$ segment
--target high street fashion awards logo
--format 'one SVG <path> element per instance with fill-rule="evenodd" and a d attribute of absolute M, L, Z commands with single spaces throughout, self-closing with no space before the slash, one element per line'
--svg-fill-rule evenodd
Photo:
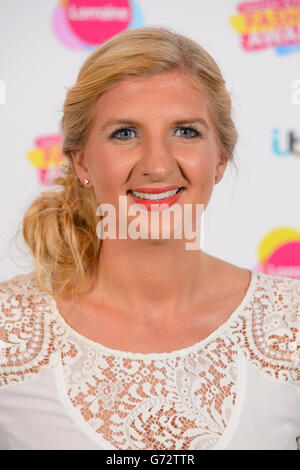
<path fill-rule="evenodd" d="M 230 21 L 233 30 L 240 34 L 242 48 L 247 52 L 253 52 L 274 47 L 276 54 L 286 54 L 291 52 L 300 51 L 300 0 L 260 0 L 251 2 L 242 2 L 237 5 L 238 14 L 231 16 Z"/>
<path fill-rule="evenodd" d="M 62 152 L 62 136 L 59 134 L 53 134 L 51 135 L 45 135 L 37 137 L 34 141 L 34 148 L 30 149 L 26 154 L 27 158 L 31 165 L 37 169 L 38 181 L 41 185 L 46 186 L 52 185 L 55 178 L 59 176 L 63 176 L 62 165 L 68 163 Z"/>

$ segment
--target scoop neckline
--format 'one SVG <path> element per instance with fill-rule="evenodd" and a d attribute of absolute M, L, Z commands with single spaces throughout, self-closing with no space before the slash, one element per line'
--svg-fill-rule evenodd
<path fill-rule="evenodd" d="M 244 296 L 239 305 L 234 310 L 224 323 L 221 324 L 211 333 L 206 337 L 199 341 L 189 346 L 167 352 L 155 352 L 145 353 L 126 351 L 110 348 L 104 345 L 86 337 L 81 334 L 67 323 L 58 308 L 55 298 L 49 294 L 45 294 L 48 298 L 51 312 L 66 331 L 68 338 L 70 334 L 83 342 L 87 345 L 106 355 L 127 359 L 153 360 L 156 359 L 169 359 L 182 356 L 191 353 L 204 346 L 222 332 L 239 314 L 245 307 L 250 300 L 254 291 L 259 273 L 258 273 L 252 269 L 246 269 L 250 274 L 250 281 Z"/>

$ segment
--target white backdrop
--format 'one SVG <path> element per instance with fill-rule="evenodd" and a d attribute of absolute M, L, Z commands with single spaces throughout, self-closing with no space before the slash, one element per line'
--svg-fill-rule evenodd
<path fill-rule="evenodd" d="M 288 230 L 275 234 L 262 246 L 262 240 L 272 231 L 285 227 L 295 232 L 295 243 L 289 252 L 299 265 L 300 227 L 299 212 L 300 190 L 299 178 L 300 168 L 300 155 L 286 152 L 286 156 L 280 158 L 272 149 L 272 135 L 274 128 L 279 130 L 279 144 L 283 150 L 288 147 L 287 135 L 292 131 L 300 139 L 300 104 L 292 103 L 292 83 L 300 78 L 300 49 L 292 48 L 284 54 L 277 54 L 274 47 L 248 52 L 243 49 L 239 33 L 233 29 L 229 18 L 237 14 L 238 2 L 231 0 L 136 0 L 143 17 L 143 25 L 166 26 L 199 42 L 215 59 L 222 71 L 233 100 L 234 116 L 240 137 L 236 152 L 237 173 L 228 167 L 223 180 L 216 186 L 205 218 L 204 251 L 239 266 L 258 269 L 259 251 L 269 254 L 288 240 Z M 28 205 L 41 191 L 50 189 L 39 181 L 37 169 L 29 161 L 27 153 L 35 147 L 34 140 L 39 137 L 58 134 L 62 108 L 66 89 L 74 83 L 80 66 L 90 53 L 88 49 L 73 49 L 64 45 L 54 32 L 52 19 L 59 0 L 0 0 L 0 80 L 2 84 L 2 99 L 0 106 L 1 157 L 0 214 L 0 281 L 33 269 L 32 261 L 17 250 L 13 237 Z"/>

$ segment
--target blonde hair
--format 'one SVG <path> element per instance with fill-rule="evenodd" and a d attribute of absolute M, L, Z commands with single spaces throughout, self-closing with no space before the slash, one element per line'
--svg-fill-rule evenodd
<path fill-rule="evenodd" d="M 227 161 L 233 161 L 233 154 L 238 136 L 236 128 L 231 116 L 232 106 L 230 96 L 219 68 L 211 56 L 196 42 L 167 28 L 153 27 L 144 27 L 125 31 L 115 36 L 96 49 L 85 61 L 80 70 L 75 84 L 67 92 L 63 108 L 63 116 L 61 122 L 63 141 L 62 151 L 68 162 L 67 170 L 64 175 L 55 179 L 53 183 L 62 186 L 62 190 L 44 192 L 34 200 L 27 211 L 23 220 L 23 236 L 34 257 L 36 279 L 41 289 L 52 295 L 66 295 L 80 292 L 88 277 L 95 274 L 99 257 L 101 242 L 96 233 L 96 213 L 97 203 L 93 189 L 84 186 L 77 176 L 73 163 L 72 152 L 84 150 L 95 118 L 95 104 L 100 95 L 125 78 L 134 77 L 143 77 L 174 70 L 178 70 L 189 74 L 207 94 L 217 139 L 223 154 Z"/>

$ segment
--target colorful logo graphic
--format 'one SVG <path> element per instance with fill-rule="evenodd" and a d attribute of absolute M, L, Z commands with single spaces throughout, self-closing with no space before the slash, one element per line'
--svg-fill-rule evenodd
<path fill-rule="evenodd" d="M 48 186 L 53 184 L 53 179 L 64 174 L 60 165 L 68 163 L 61 150 L 62 140 L 62 136 L 58 134 L 54 135 L 38 137 L 34 142 L 35 148 L 27 152 L 27 157 L 29 161 L 38 171 L 38 180 L 40 184 Z"/>
<path fill-rule="evenodd" d="M 300 51 L 300 0 L 260 0 L 252 2 L 245 2 L 238 4 L 238 14 L 230 17 L 230 22 L 233 29 L 241 35 L 241 44 L 243 49 L 248 52 L 262 50 L 268 48 L 274 47 L 277 54 L 285 54 L 296 51 Z"/>
<path fill-rule="evenodd" d="M 259 264 L 255 267 L 256 271 L 262 272 L 270 275 L 287 277 L 300 279 L 300 231 L 289 227 L 281 227 L 268 232 L 261 242 L 258 249 L 258 254 Z"/>
<path fill-rule="evenodd" d="M 292 131 L 288 131 L 285 140 L 284 148 L 281 144 L 280 134 L 278 129 L 273 129 L 272 144 L 272 149 L 275 154 L 280 157 L 285 157 L 289 156 L 300 157 L 300 138 Z"/>
<path fill-rule="evenodd" d="M 60 0 L 59 4 L 55 9 L 53 16 L 52 23 L 54 31 L 59 40 L 66 46 L 75 50 L 85 49 L 92 50 L 115 35 L 126 29 L 134 29 L 143 26 L 143 16 L 139 6 L 134 0 Z"/>

